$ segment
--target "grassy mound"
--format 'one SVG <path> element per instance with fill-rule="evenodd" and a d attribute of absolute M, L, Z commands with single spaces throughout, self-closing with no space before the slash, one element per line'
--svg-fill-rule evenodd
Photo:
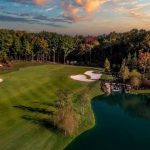
<path fill-rule="evenodd" d="M 83 67 L 68 66 L 62 65 L 42 65 L 38 66 L 22 67 L 18 69 L 1 75 L 4 80 L 0 85 L 0 119 L 1 117 L 0 126 L 0 149 L 3 150 L 53 150 L 60 150 L 64 148 L 74 137 L 66 137 L 57 130 L 51 126 L 51 124 L 44 119 L 50 118 L 52 112 L 56 110 L 51 106 L 56 99 L 56 94 L 58 89 L 62 89 L 68 91 L 72 98 L 74 108 L 80 118 L 80 124 L 77 135 L 78 134 L 90 128 L 94 125 L 94 119 L 90 103 L 86 107 L 84 116 L 80 115 L 80 105 L 78 101 L 78 97 L 86 91 L 88 92 L 90 99 L 94 96 L 99 94 L 99 87 L 98 82 L 90 83 L 86 83 L 75 81 L 69 78 L 70 75 L 83 73 L 90 69 Z"/>

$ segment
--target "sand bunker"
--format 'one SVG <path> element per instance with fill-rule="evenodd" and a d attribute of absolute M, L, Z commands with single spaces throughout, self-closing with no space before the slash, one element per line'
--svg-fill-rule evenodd
<path fill-rule="evenodd" d="M 92 70 L 91 71 L 87 71 L 83 74 L 75 75 L 70 76 L 71 79 L 85 82 L 94 82 L 95 80 L 99 80 L 102 74 L 95 72 Z M 88 79 L 87 76 L 91 77 Z"/>
<path fill-rule="evenodd" d="M 0 79 L 0 82 L 3 82 L 3 79 Z"/>
<path fill-rule="evenodd" d="M 89 82 L 93 82 L 95 80 L 87 79 L 88 78 L 84 75 L 74 75 L 70 76 L 71 79 L 80 81 Z"/>
<path fill-rule="evenodd" d="M 101 76 L 101 74 L 93 71 L 87 71 L 83 74 L 90 76 L 90 79 L 93 80 L 99 80 Z"/>

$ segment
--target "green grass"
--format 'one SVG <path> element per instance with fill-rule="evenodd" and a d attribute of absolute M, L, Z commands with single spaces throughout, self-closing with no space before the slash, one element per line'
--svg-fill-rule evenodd
<path fill-rule="evenodd" d="M 6 67 L 0 68 L 0 74 L 3 74 L 8 73 L 13 71 L 17 71 L 21 68 L 32 66 L 36 66 L 43 65 L 43 63 L 36 62 L 24 61 L 20 61 L 19 60 L 11 62 L 11 67 Z"/>
<path fill-rule="evenodd" d="M 42 119 L 46 118 L 50 118 L 51 116 L 39 110 L 44 110 L 53 111 L 54 108 L 46 104 L 49 103 L 53 103 L 56 98 L 56 91 L 59 89 L 63 89 L 69 92 L 74 105 L 74 109 L 75 109 L 80 119 L 80 125 L 78 130 L 77 135 L 86 130 L 90 128 L 94 125 L 94 116 L 92 112 L 90 102 L 86 107 L 85 112 L 85 116 L 80 116 L 80 105 L 78 101 L 78 97 L 84 92 L 88 92 L 90 99 L 94 96 L 99 94 L 99 86 L 98 82 L 92 83 L 87 83 L 83 82 L 75 81 L 69 78 L 70 75 L 83 73 L 90 69 L 85 67 L 80 67 L 60 65 L 45 65 L 35 66 L 25 65 L 31 67 L 26 67 L 22 64 L 17 66 L 17 70 L 12 70 L 9 72 L 0 75 L 0 78 L 4 78 L 4 82 L 0 83 L 0 150 L 60 150 L 64 148 L 74 137 L 66 137 L 59 132 L 55 129 L 51 128 L 51 126 L 42 122 Z"/>
<path fill-rule="evenodd" d="M 136 90 L 130 92 L 133 94 L 150 94 L 150 89 L 146 89 L 142 90 Z"/>
<path fill-rule="evenodd" d="M 104 74 L 102 74 L 101 79 L 102 80 L 113 80 L 113 79 L 112 75 Z"/>

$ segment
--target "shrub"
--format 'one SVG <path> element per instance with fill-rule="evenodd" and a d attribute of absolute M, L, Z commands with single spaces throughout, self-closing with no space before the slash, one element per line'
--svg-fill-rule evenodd
<path fill-rule="evenodd" d="M 65 134 L 65 136 L 69 135 L 70 136 L 75 134 L 78 124 L 78 120 L 77 119 L 76 114 L 73 109 L 71 105 L 69 104 L 67 104 L 67 105 L 59 109 L 56 114 L 55 124 L 57 128 Z"/>
<path fill-rule="evenodd" d="M 140 86 L 141 82 L 141 74 L 136 70 L 132 70 L 132 72 L 130 74 L 130 83 L 133 87 L 137 87 L 136 88 Z"/>
<path fill-rule="evenodd" d="M 108 59 L 106 58 L 105 62 L 104 63 L 104 67 L 106 72 L 109 72 L 110 68 L 110 63 Z"/>

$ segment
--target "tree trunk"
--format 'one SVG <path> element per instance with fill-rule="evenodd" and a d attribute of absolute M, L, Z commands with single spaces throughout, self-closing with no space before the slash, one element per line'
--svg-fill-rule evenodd
<path fill-rule="evenodd" d="M 64 65 L 66 62 L 66 56 L 64 54 Z"/>
<path fill-rule="evenodd" d="M 58 64 L 60 60 L 59 59 L 59 51 L 58 53 L 57 60 Z"/>
<path fill-rule="evenodd" d="M 31 57 L 33 63 L 34 58 L 33 53 L 32 51 L 32 53 L 32 57 L 31 55 L 32 59 Z"/>
<path fill-rule="evenodd" d="M 15 60 L 17 60 L 17 54 L 15 54 Z"/>
<path fill-rule="evenodd" d="M 44 53 L 42 56 L 42 62 L 44 62 Z"/>
<path fill-rule="evenodd" d="M 39 54 L 37 54 L 37 62 L 39 62 Z"/>
<path fill-rule="evenodd" d="M 56 61 L 56 54 L 54 50 L 53 61 L 54 64 Z"/>
<path fill-rule="evenodd" d="M 48 57 L 46 53 L 46 55 L 46 59 L 45 57 L 46 61 L 47 63 Z"/>
<path fill-rule="evenodd" d="M 49 52 L 48 56 L 48 60 L 51 61 L 51 57 Z"/>
<path fill-rule="evenodd" d="M 27 54 L 25 54 L 25 61 L 27 61 Z"/>
<path fill-rule="evenodd" d="M 90 52 L 90 66 L 91 64 L 91 60 L 92 62 L 91 58 L 92 60 L 91 55 L 91 49 Z"/>

